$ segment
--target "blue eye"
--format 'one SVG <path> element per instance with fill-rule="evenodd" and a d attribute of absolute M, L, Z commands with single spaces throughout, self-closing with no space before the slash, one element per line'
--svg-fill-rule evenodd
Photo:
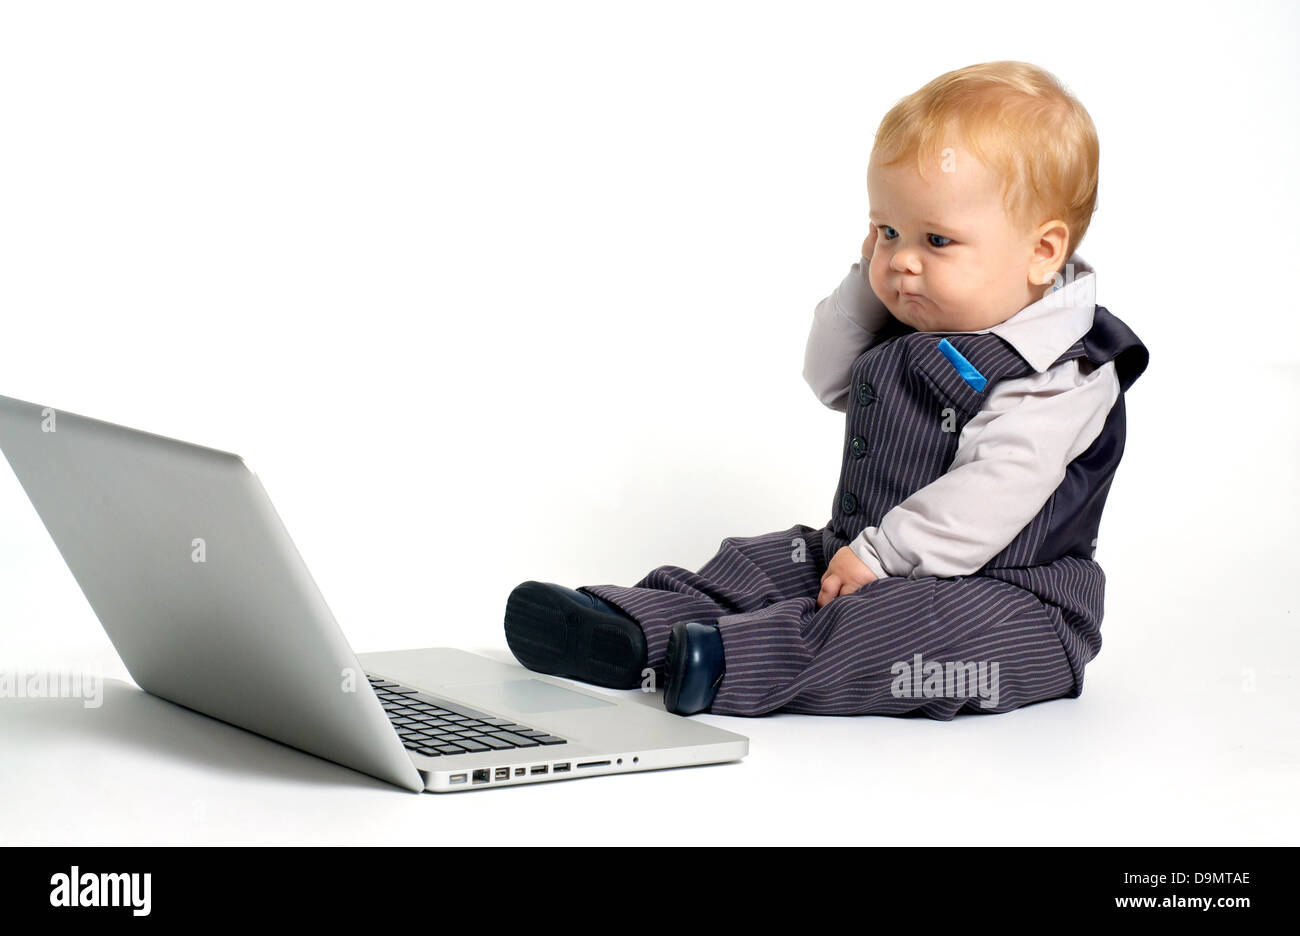
<path fill-rule="evenodd" d="M 953 240 L 945 236 L 931 233 L 926 237 L 932 239 L 927 242 L 933 247 L 940 248 L 947 246 Z M 885 233 L 885 239 L 891 241 L 897 237 L 897 231 L 889 226 L 884 224 L 877 226 Z M 933 240 L 931 240 L 936 238 L 945 243 L 937 243 Z"/>

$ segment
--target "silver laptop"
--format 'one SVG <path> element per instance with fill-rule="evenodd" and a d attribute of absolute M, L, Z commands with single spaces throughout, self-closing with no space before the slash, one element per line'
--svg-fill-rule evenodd
<path fill-rule="evenodd" d="M 239 456 L 0 396 L 0 447 L 135 682 L 151 694 L 413 791 L 450 792 L 738 760 L 748 753 L 748 738 L 628 698 L 591 692 L 527 670 L 447 647 L 354 655 L 259 481 Z"/>

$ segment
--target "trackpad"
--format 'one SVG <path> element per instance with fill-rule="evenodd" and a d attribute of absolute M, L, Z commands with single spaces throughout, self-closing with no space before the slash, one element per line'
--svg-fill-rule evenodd
<path fill-rule="evenodd" d="M 486 708 L 504 708 L 527 713 L 536 713 L 611 706 L 615 703 L 597 699 L 534 679 L 525 679 L 503 682 L 464 686 L 460 685 L 446 687 L 454 690 L 454 696 L 470 704 L 479 704 Z"/>

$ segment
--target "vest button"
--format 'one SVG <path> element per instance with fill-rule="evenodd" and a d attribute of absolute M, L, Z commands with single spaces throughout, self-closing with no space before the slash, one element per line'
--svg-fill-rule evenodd
<path fill-rule="evenodd" d="M 857 503 L 856 498 L 851 492 L 845 492 L 842 497 L 841 502 L 841 507 L 844 514 L 850 515 L 856 512 Z"/>
<path fill-rule="evenodd" d="M 866 454 L 867 448 L 866 440 L 864 438 L 854 435 L 851 440 L 850 448 L 852 455 L 856 458 L 861 458 Z"/>
<path fill-rule="evenodd" d="M 857 386 L 857 398 L 860 404 L 865 405 L 869 405 L 875 401 L 876 397 L 874 390 L 869 382 L 863 381 Z"/>

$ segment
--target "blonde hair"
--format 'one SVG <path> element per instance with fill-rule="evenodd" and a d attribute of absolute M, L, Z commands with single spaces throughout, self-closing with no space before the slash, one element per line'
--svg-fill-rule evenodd
<path fill-rule="evenodd" d="M 1096 129 L 1086 109 L 1052 74 L 1037 66 L 1019 61 L 997 61 L 973 65 L 943 74 L 896 103 L 883 118 L 877 131 L 871 157 L 890 167 L 915 156 L 918 174 L 925 178 L 925 166 L 938 164 L 953 130 L 976 157 L 1004 180 L 1003 202 L 1009 218 L 1026 231 L 1057 217 L 1068 226 L 1067 259 L 1082 241 L 1096 207 L 1099 147 Z"/>

